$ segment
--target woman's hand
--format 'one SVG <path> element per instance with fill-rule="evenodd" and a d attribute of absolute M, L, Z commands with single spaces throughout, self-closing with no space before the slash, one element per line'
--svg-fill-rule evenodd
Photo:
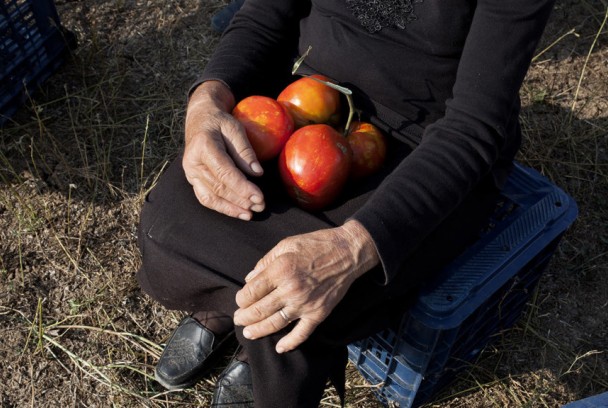
<path fill-rule="evenodd" d="M 217 81 L 208 81 L 200 85 L 192 94 L 188 105 L 185 128 L 185 149 L 182 163 L 188 182 L 192 185 L 198 201 L 204 206 L 229 216 L 246 220 L 251 219 L 252 211 L 259 212 L 264 209 L 264 198 L 260 189 L 246 178 L 245 174 L 259 176 L 263 171 L 247 138 L 243 127 L 230 113 L 235 103 L 233 95 L 227 86 Z"/>
<path fill-rule="evenodd" d="M 254 269 L 246 278 L 246 285 L 236 294 L 236 302 L 240 308 L 234 314 L 234 324 L 245 326 L 243 334 L 246 338 L 255 339 L 277 332 L 287 326 L 291 321 L 299 320 L 292 330 L 277 343 L 276 350 L 280 353 L 293 350 L 307 339 L 321 322 L 325 319 L 344 296 L 353 281 L 379 263 L 379 259 L 375 246 L 367 230 L 360 223 L 351 220 L 340 227 L 322 230 L 285 239 L 278 244 L 260 260 Z"/>

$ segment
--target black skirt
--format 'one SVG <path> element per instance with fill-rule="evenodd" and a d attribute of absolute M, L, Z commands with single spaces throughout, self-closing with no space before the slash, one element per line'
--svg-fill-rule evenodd
<path fill-rule="evenodd" d="M 278 174 L 276 162 L 264 163 L 265 175 L 254 180 L 265 194 L 266 209 L 248 221 L 234 219 L 206 208 L 199 204 L 184 174 L 180 156 L 170 165 L 146 199 L 141 214 L 139 229 L 139 244 L 143 262 L 137 276 L 143 291 L 168 308 L 187 312 L 219 311 L 231 316 L 237 308 L 234 295 L 244 284 L 244 278 L 262 257 L 281 240 L 286 237 L 341 225 L 365 202 L 382 180 L 411 150 L 406 143 L 392 138 L 386 165 L 380 173 L 363 181 L 350 183 L 334 206 L 318 213 L 309 213 L 295 206 L 284 191 Z M 280 355 L 274 352 L 274 346 L 290 327 L 276 334 L 252 341 L 243 338 L 241 328 L 237 328 L 238 339 L 247 352 L 252 370 L 256 406 L 267 408 L 278 407 L 317 407 L 328 378 L 332 378 L 339 388 L 346 361 L 345 346 L 355 340 L 366 337 L 390 325 L 396 324 L 415 296 L 416 290 L 475 240 L 494 207 L 499 192 L 489 176 L 465 200 L 454 212 L 429 234 L 408 259 L 403 272 L 385 285 L 381 267 L 367 273 L 354 282 L 343 299 L 307 342 L 294 351 Z"/>

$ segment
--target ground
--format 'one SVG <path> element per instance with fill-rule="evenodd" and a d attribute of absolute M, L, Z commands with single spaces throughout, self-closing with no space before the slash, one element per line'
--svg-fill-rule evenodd
<path fill-rule="evenodd" d="M 189 391 L 165 392 L 153 379 L 153 367 L 163 343 L 182 315 L 164 309 L 142 294 L 133 276 L 140 262 L 136 239 L 139 210 L 145 193 L 181 146 L 184 102 L 187 88 L 204 66 L 219 38 L 209 28 L 209 16 L 226 3 L 219 0 L 56 0 L 63 25 L 77 36 L 78 46 L 68 60 L 0 132 L 0 390 L 1 408 L 29 406 L 120 407 L 149 406 L 207 406 L 218 371 Z M 519 323 L 504 333 L 428 407 L 553 407 L 608 390 L 608 212 L 606 208 L 608 193 L 608 6 L 604 0 L 559 0 L 520 94 L 524 105 L 521 115 L 525 139 L 518 161 L 540 171 L 576 199 L 580 214 L 571 229 L 567 232 Z M 347 407 L 380 407 L 370 388 L 353 367 L 348 368 Z M 336 394 L 329 388 L 321 406 L 338 406 Z"/>

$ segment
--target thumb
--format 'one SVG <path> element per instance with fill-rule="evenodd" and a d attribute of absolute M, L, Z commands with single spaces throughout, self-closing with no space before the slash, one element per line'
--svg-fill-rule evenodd
<path fill-rule="evenodd" d="M 309 338 L 319 324 L 317 322 L 303 318 L 302 318 L 289 333 L 278 341 L 275 348 L 278 354 L 294 350 L 296 348 Z"/>
<path fill-rule="evenodd" d="M 231 120 L 222 122 L 221 130 L 225 140 L 225 143 L 228 153 L 233 159 L 238 168 L 249 175 L 259 176 L 263 174 L 263 169 L 259 162 L 253 149 L 246 135 L 246 131 L 242 124 L 231 116 L 230 117 Z"/>

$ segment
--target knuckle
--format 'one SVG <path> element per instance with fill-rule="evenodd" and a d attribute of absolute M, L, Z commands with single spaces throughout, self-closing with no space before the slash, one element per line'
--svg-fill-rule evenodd
<path fill-rule="evenodd" d="M 216 132 L 220 128 L 222 123 L 225 119 L 225 112 L 217 110 L 219 111 L 214 111 L 206 114 L 206 118 L 201 127 L 208 132 Z"/>
<path fill-rule="evenodd" d="M 205 184 L 209 187 L 208 188 L 212 194 L 209 194 L 209 199 L 215 200 L 217 201 L 220 197 L 230 203 L 242 209 L 248 209 L 251 204 L 248 200 L 233 193 L 233 191 L 229 188 L 227 184 L 223 182 L 219 179 L 214 177 L 210 177 Z M 224 209 L 229 212 L 228 206 Z M 232 212 L 236 212 L 235 208 Z M 216 205 L 220 205 L 217 202 Z"/>
<path fill-rule="evenodd" d="M 290 279 L 286 281 L 286 283 L 282 286 L 284 286 L 284 290 L 289 293 L 300 293 L 304 291 L 304 287 L 303 283 L 299 280 L 295 279 Z"/>
<path fill-rule="evenodd" d="M 251 310 L 250 312 L 255 319 L 259 319 L 263 317 L 266 314 L 263 309 L 260 305 L 255 304 L 251 306 Z"/>
<path fill-rule="evenodd" d="M 213 136 L 216 132 L 215 128 L 209 125 L 204 131 L 200 133 L 200 136 L 198 140 L 198 146 L 201 150 L 206 151 L 213 150 L 217 145 L 216 138 Z"/>
<path fill-rule="evenodd" d="M 225 133 L 229 138 L 233 135 L 239 135 L 245 133 L 245 129 L 243 125 L 231 115 L 223 115 L 216 119 L 221 122 L 223 129 Z"/>
<path fill-rule="evenodd" d="M 224 183 L 222 183 L 221 178 L 216 178 L 218 179 L 212 179 L 210 183 L 210 188 L 213 193 L 219 196 L 223 196 L 226 190 L 226 187 Z"/>
<path fill-rule="evenodd" d="M 287 246 L 280 248 L 281 255 L 276 260 L 279 267 L 279 271 L 280 271 L 288 275 L 290 275 L 294 273 L 296 269 L 296 263 L 293 255 L 289 251 Z"/>
<path fill-rule="evenodd" d="M 253 299 L 256 297 L 256 293 L 255 288 L 258 285 L 254 282 L 244 286 L 242 292 L 245 299 L 243 300 Z"/>
<path fill-rule="evenodd" d="M 215 182 L 219 184 L 223 187 L 231 183 L 233 178 L 233 172 L 231 168 L 227 166 L 221 166 L 217 168 L 215 175 Z"/>
<path fill-rule="evenodd" d="M 201 192 L 198 192 L 197 195 L 199 202 L 204 206 L 210 208 L 214 207 L 214 206 L 216 202 L 215 198 L 209 194 Z"/>
<path fill-rule="evenodd" d="M 285 300 L 278 296 L 276 296 L 269 300 L 268 307 L 269 310 L 277 311 L 285 307 L 286 302 L 285 301 Z"/>
<path fill-rule="evenodd" d="M 235 205 L 243 209 L 250 209 L 251 205 L 250 201 L 237 195 L 233 193 L 232 195 L 231 193 L 231 202 Z"/>
<path fill-rule="evenodd" d="M 206 204 L 211 204 L 212 199 L 210 195 L 205 192 L 195 189 L 196 195 L 196 196 L 201 203 L 201 204 L 208 205 Z"/>
<path fill-rule="evenodd" d="M 286 251 L 296 253 L 301 251 L 302 249 L 302 244 L 300 240 L 295 238 L 296 237 L 289 237 L 283 241 L 286 249 Z"/>
<path fill-rule="evenodd" d="M 269 319 L 268 325 L 272 332 L 276 332 L 280 330 L 284 327 L 285 327 L 286 323 L 279 315 L 277 318 L 273 319 Z"/>
<path fill-rule="evenodd" d="M 254 151 L 248 146 L 242 146 L 236 150 L 237 155 L 246 159 L 251 158 L 255 156 Z"/>

